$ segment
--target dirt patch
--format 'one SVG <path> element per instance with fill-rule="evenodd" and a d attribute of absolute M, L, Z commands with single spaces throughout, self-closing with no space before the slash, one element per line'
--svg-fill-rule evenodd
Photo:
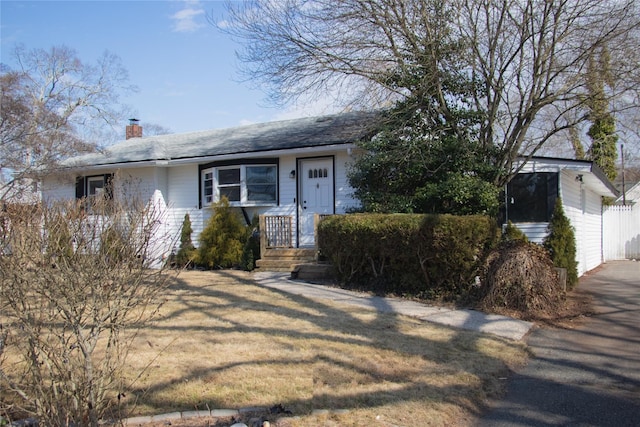
<path fill-rule="evenodd" d="M 593 301 L 592 297 L 587 293 L 578 290 L 567 293 L 565 304 L 554 313 L 541 313 L 536 317 L 529 319 L 544 327 L 551 327 L 567 329 L 572 329 L 583 324 L 588 318 L 594 314 Z"/>

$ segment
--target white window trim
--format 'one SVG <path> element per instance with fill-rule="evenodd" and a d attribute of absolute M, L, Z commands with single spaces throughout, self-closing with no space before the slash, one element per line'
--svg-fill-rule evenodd
<path fill-rule="evenodd" d="M 218 170 L 240 169 L 240 201 L 230 201 L 230 206 L 244 207 L 263 206 L 277 206 L 278 202 L 279 180 L 279 169 L 277 165 L 272 163 L 258 164 L 244 164 L 220 166 L 202 169 L 200 177 L 202 186 L 202 206 L 206 207 L 220 200 L 220 194 L 218 180 Z M 248 192 L 246 180 L 246 169 L 251 167 L 274 167 L 276 171 L 276 178 L 274 183 L 275 187 L 275 199 L 272 201 L 248 201 Z M 207 201 L 206 188 L 206 179 L 207 174 L 211 174 L 212 188 L 211 201 Z"/>
<path fill-rule="evenodd" d="M 98 196 L 102 197 L 104 194 L 106 184 L 105 179 L 103 175 L 99 176 L 88 176 L 86 179 L 86 187 L 85 192 L 87 197 Z M 101 186 L 96 188 L 97 191 L 91 192 L 91 182 L 97 182 L 101 183 Z"/>

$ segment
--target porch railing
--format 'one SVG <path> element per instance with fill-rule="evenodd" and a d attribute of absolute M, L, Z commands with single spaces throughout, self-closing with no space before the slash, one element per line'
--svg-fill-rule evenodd
<path fill-rule="evenodd" d="M 262 249 L 279 248 L 289 248 L 293 247 L 292 216 L 270 216 L 262 215 L 259 217 L 260 223 L 261 243 Z"/>
<path fill-rule="evenodd" d="M 261 250 L 264 254 L 265 249 L 288 248 L 294 248 L 293 229 L 292 223 L 294 217 L 283 215 L 259 215 L 260 240 Z M 317 250 L 317 226 L 321 220 L 334 214 L 314 214 L 314 229 L 315 237 L 314 239 Z"/>

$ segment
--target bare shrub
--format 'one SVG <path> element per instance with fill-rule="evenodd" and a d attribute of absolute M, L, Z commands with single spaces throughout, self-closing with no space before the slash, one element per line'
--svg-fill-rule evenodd
<path fill-rule="evenodd" d="M 0 256 L 0 319 L 3 333 L 0 351 L 5 356 L 0 365 L 0 405 L 36 417 L 43 426 L 97 426 L 100 419 L 116 408 L 121 394 L 127 391 L 127 383 L 121 374 L 135 332 L 153 317 L 159 307 L 167 279 L 161 269 L 151 270 L 147 267 L 155 261 L 157 248 L 168 236 L 158 235 L 162 221 L 161 214 L 153 205 L 134 201 L 95 199 L 8 209 L 2 213 L 0 236 L 4 250 Z"/>
<path fill-rule="evenodd" d="M 489 257 L 487 263 L 487 273 L 480 304 L 482 309 L 491 312 L 507 312 L 514 311 L 526 318 L 536 317 L 542 313 L 553 313 L 558 311 L 563 305 L 565 294 L 559 282 L 557 273 L 547 251 L 539 245 L 519 240 L 506 241 L 494 252 Z"/>

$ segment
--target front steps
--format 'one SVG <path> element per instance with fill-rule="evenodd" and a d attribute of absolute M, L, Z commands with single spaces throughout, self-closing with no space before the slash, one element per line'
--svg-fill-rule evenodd
<path fill-rule="evenodd" d="M 301 264 L 314 263 L 316 259 L 316 250 L 312 248 L 311 249 L 303 248 L 284 248 L 280 249 L 268 249 L 261 253 L 261 259 L 256 261 L 256 267 L 263 271 L 268 271 L 289 272 L 293 271 L 295 265 Z"/>

